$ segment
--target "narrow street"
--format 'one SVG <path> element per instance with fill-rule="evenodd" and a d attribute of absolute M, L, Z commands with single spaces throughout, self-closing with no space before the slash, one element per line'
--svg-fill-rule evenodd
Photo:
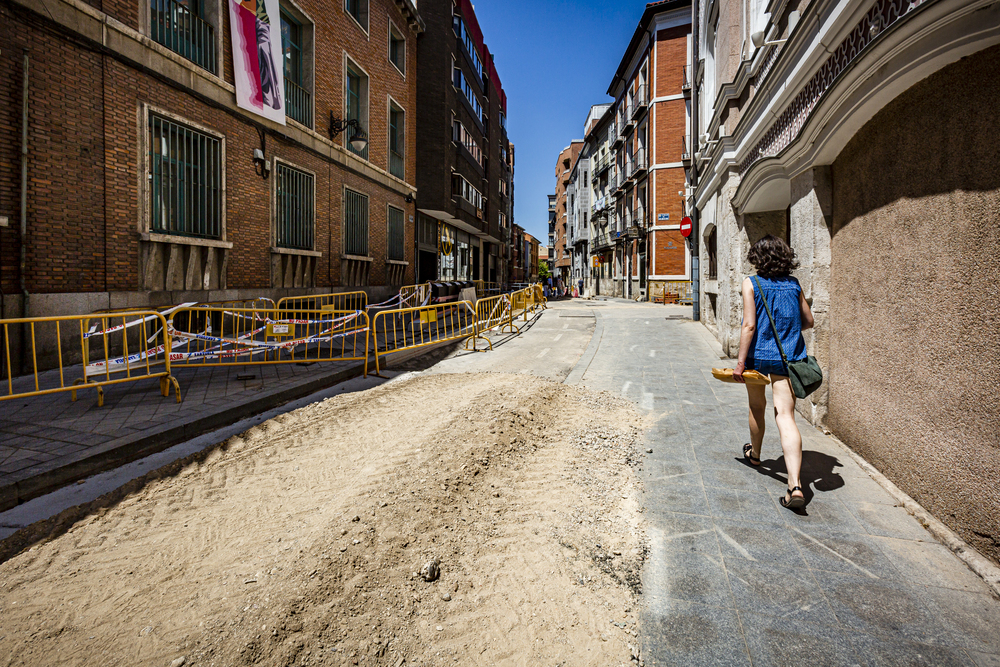
<path fill-rule="evenodd" d="M 776 430 L 769 418 L 761 469 L 746 466 L 739 451 L 746 438 L 744 389 L 714 381 L 708 369 L 725 364 L 710 333 L 689 318 L 689 308 L 603 300 L 557 301 L 514 334 L 493 334 L 493 352 L 473 353 L 454 345 L 394 365 L 391 382 L 330 391 L 200 453 L 190 454 L 98 500 L 84 517 L 44 522 L 19 535 L 31 547 L 0 565 L 3 665 L 93 664 L 204 665 L 684 665 L 966 665 L 994 667 L 1000 663 L 1000 604 L 985 584 L 874 481 L 839 443 L 802 421 L 808 506 L 798 515 L 777 505 L 785 486 Z M 430 559 L 440 571 L 425 578 Z"/>

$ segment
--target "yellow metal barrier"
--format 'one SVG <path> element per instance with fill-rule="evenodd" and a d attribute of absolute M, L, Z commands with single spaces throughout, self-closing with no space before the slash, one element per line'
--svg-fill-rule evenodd
<path fill-rule="evenodd" d="M 1 400 L 69 391 L 75 402 L 77 389 L 94 388 L 98 393 L 98 405 L 103 406 L 104 386 L 149 378 L 159 378 L 162 396 L 168 396 L 171 384 L 175 389 L 177 401 L 181 401 L 179 385 L 171 373 L 169 356 L 170 339 L 164 315 L 151 310 L 131 310 L 120 314 L 59 316 L 0 320 L 4 330 L 4 357 L 6 364 L 7 391 L 0 394 Z M 25 348 L 31 348 L 31 370 L 29 374 L 14 378 L 11 365 L 10 335 L 12 327 L 25 327 Z M 67 374 L 78 373 L 82 376 L 67 385 Z M 93 339 L 101 339 L 100 346 L 90 344 Z M 20 353 L 26 359 L 28 350 L 24 348 Z"/>
<path fill-rule="evenodd" d="M 511 323 L 513 316 L 510 305 L 510 299 L 508 295 L 498 295 L 491 297 L 478 299 L 476 305 L 477 335 Z M 491 350 L 493 344 L 489 343 Z"/>
<path fill-rule="evenodd" d="M 174 368 L 218 366 L 233 366 L 340 361 L 364 361 L 364 374 L 367 375 L 369 317 L 365 311 L 239 309 L 193 306 L 178 308 L 172 313 L 167 323 L 173 342 L 171 360 Z"/>
<path fill-rule="evenodd" d="M 423 306 L 429 299 L 431 288 L 430 283 L 424 283 L 424 284 L 404 286 L 400 288 L 399 296 L 400 298 L 400 308 Z"/>
<path fill-rule="evenodd" d="M 476 308 L 468 300 L 424 306 L 382 311 L 376 314 L 372 320 L 372 330 L 375 347 L 376 373 L 380 372 L 380 356 L 409 349 L 413 349 L 449 341 L 471 338 L 475 350 L 475 340 L 478 336 Z"/>
<path fill-rule="evenodd" d="M 287 297 L 281 298 L 273 308 L 283 311 L 336 311 L 341 312 L 361 310 L 365 310 L 368 305 L 367 293 L 362 291 L 336 293 Z M 255 305 L 243 307 L 260 307 Z"/>

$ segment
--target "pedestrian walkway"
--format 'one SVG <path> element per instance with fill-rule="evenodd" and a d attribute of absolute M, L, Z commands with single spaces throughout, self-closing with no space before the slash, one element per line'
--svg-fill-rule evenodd
<path fill-rule="evenodd" d="M 743 463 L 741 447 L 748 439 L 746 390 L 714 380 L 708 369 L 724 365 L 719 349 L 702 324 L 688 320 L 690 308 L 610 301 L 589 310 L 598 316 L 593 341 L 573 373 L 584 386 L 618 393 L 634 401 L 649 418 L 644 471 L 650 549 L 644 574 L 644 659 L 646 665 L 792 666 L 797 665 L 969 665 L 1000 666 L 1000 605 L 988 586 L 948 549 L 939 543 L 851 458 L 843 446 L 800 419 L 804 451 L 803 479 L 809 504 L 801 515 L 778 506 L 786 487 L 780 447 L 772 415 L 768 419 L 760 469 Z"/>

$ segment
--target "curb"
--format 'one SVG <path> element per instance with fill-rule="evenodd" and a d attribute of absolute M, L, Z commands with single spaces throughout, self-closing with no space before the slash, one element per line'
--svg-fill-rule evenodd
<path fill-rule="evenodd" d="M 569 374 L 563 382 L 568 385 L 577 385 L 581 383 L 585 374 L 596 355 L 602 341 L 604 330 L 603 319 L 598 309 L 593 309 L 593 313 L 595 321 L 595 328 L 587 347 L 583 354 L 571 370 Z"/>
<path fill-rule="evenodd" d="M 72 461 L 0 488 L 0 512 L 8 510 L 29 500 L 51 492 L 92 475 L 109 470 L 158 452 L 207 432 L 212 431 L 361 375 L 364 369 L 363 362 L 331 374 L 287 387 L 275 393 L 228 406 L 224 410 L 204 416 L 187 423 L 155 429 L 130 437 L 104 443 L 99 450 L 80 460 Z"/>
<path fill-rule="evenodd" d="M 995 597 L 1000 599 L 1000 568 L 980 553 L 903 491 L 861 456 L 834 435 L 824 432 L 827 437 L 836 443 L 877 483 L 881 486 L 929 532 L 942 544 L 950 550 L 991 588 Z"/>

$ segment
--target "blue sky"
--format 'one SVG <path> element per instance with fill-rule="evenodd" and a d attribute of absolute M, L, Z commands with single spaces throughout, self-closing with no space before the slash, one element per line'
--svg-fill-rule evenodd
<path fill-rule="evenodd" d="M 560 151 L 574 139 L 582 138 L 584 121 L 591 105 L 610 101 L 606 91 L 645 7 L 645 1 L 623 0 L 534 0 L 479 0 L 474 7 L 487 45 L 494 56 L 498 73 L 508 98 L 508 135 L 516 149 L 514 221 L 540 240 L 543 245 L 547 243 L 547 195 L 555 192 L 555 163 Z"/>

